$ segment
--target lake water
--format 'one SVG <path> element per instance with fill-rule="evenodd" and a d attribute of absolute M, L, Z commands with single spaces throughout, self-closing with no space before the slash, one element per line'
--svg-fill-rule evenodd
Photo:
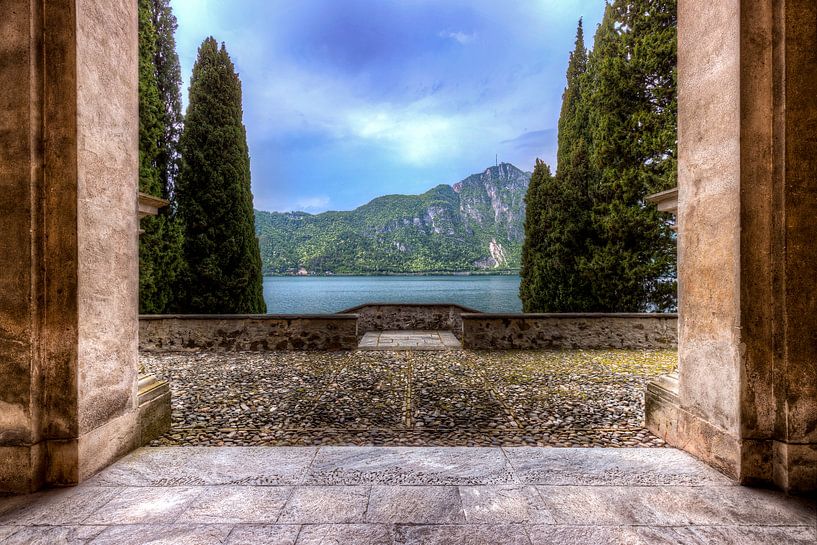
<path fill-rule="evenodd" d="M 441 276 L 338 276 L 318 277 L 272 276 L 264 277 L 263 288 L 268 313 L 335 313 L 365 303 L 454 303 L 485 312 L 521 312 L 522 305 L 518 295 L 520 279 L 519 275 L 503 275 Z"/>

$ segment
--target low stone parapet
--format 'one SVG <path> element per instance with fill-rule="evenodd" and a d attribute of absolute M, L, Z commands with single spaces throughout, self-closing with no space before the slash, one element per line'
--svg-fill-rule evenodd
<path fill-rule="evenodd" d="M 462 342 L 465 349 L 527 349 L 546 348 L 569 349 L 672 349 L 677 348 L 677 314 L 671 314 L 514 314 L 462 313 Z"/>
<path fill-rule="evenodd" d="M 291 350 L 354 350 L 358 345 L 357 328 L 358 316 L 354 314 L 335 314 L 331 315 L 173 315 L 141 316 L 139 330 L 140 335 L 139 344 L 140 351 L 192 351 L 201 349 L 231 351 Z"/>
<path fill-rule="evenodd" d="M 345 313 L 353 313 L 359 315 L 358 328 L 358 335 L 362 337 L 366 333 L 372 331 L 399 331 L 414 330 L 437 331 L 450 331 L 459 338 L 462 332 L 462 321 L 460 317 L 463 313 L 478 313 L 478 311 L 456 304 L 431 304 L 369 303 L 341 311 Z"/>

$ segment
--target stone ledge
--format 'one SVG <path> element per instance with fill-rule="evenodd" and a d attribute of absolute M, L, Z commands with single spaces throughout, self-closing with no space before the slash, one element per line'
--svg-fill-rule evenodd
<path fill-rule="evenodd" d="M 168 381 L 159 380 L 152 374 L 147 375 L 140 375 L 138 383 L 138 396 L 140 439 L 140 445 L 146 445 L 152 440 L 159 437 L 171 428 L 171 393 Z"/>
<path fill-rule="evenodd" d="M 222 351 L 309 350 L 351 350 L 357 348 L 357 315 L 338 315 L 188 315 L 146 316 L 139 319 L 139 347 L 142 352 L 161 351 L 195 351 L 204 349 Z"/>
<path fill-rule="evenodd" d="M 467 318 L 472 320 L 481 319 L 524 319 L 528 320 L 551 319 L 560 319 L 593 318 L 597 319 L 624 318 L 630 319 L 634 318 L 641 319 L 678 319 L 678 313 L 491 313 L 475 312 L 473 313 L 462 313 L 463 318 Z"/>
<path fill-rule="evenodd" d="M 288 320 L 358 320 L 358 315 L 344 312 L 333 314 L 178 314 L 156 315 L 139 315 L 139 321 L 176 320 L 260 320 L 265 321 Z"/>
<path fill-rule="evenodd" d="M 575 313 L 553 314 L 475 314 L 463 313 L 461 317 L 463 326 L 462 341 L 464 347 L 470 349 L 645 349 L 677 349 L 677 314 L 595 314 Z"/>

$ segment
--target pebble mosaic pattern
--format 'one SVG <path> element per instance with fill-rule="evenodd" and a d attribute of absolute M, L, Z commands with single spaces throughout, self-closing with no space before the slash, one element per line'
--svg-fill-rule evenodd
<path fill-rule="evenodd" d="M 201 446 L 242 445 L 351 445 L 396 446 L 404 445 L 459 446 L 661 447 L 666 445 L 643 427 L 643 391 L 648 379 L 674 371 L 677 352 L 652 350 L 480 351 L 453 350 L 437 352 L 404 351 L 195 353 L 191 354 L 143 354 L 140 361 L 146 370 L 170 382 L 172 393 L 172 429 L 150 445 L 197 445 Z"/>

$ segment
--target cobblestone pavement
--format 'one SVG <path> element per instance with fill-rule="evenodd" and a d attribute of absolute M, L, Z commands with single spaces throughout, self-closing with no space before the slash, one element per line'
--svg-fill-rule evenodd
<path fill-rule="evenodd" d="M 652 377 L 673 371 L 677 353 L 670 351 L 454 351 L 394 352 L 387 351 L 226 353 L 206 352 L 187 354 L 142 354 L 141 361 L 147 370 L 170 382 L 172 393 L 172 430 L 151 445 L 278 445 L 304 446 L 308 445 L 555 446 L 662 447 L 665 443 L 643 428 L 643 395 L 645 383 Z"/>
<path fill-rule="evenodd" d="M 813 545 L 817 540 L 817 518 L 814 501 L 789 497 L 779 492 L 742 487 L 687 454 L 674 449 L 595 449 L 577 448 L 337 447 L 140 448 L 77 487 L 0 499 L 0 545 L 64 544 L 83 545 L 226 545 L 306 545 L 329 544 L 378 545 L 495 545 L 678 544 L 693 545 L 772 544 Z"/>

